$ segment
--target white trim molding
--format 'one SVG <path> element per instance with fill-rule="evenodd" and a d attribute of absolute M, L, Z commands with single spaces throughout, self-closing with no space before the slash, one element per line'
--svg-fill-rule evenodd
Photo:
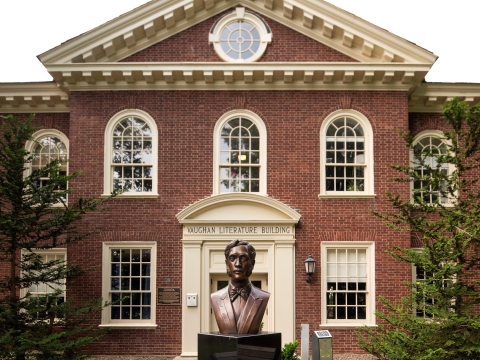
<path fill-rule="evenodd" d="M 157 328 L 156 320 L 157 316 L 156 311 L 156 294 L 157 252 L 157 243 L 144 241 L 121 241 L 117 242 L 103 242 L 102 280 L 102 298 L 106 301 L 111 302 L 113 297 L 109 296 L 113 289 L 111 289 L 112 267 L 112 249 L 145 250 L 150 250 L 150 258 L 145 264 L 138 258 L 139 275 L 141 275 L 143 270 L 142 265 L 149 266 L 148 273 L 150 300 L 149 312 L 150 319 L 121 319 L 115 320 L 111 319 L 112 306 L 104 307 L 102 311 L 102 321 L 99 327 L 151 329 Z M 117 253 L 118 259 L 117 274 L 114 275 L 119 278 L 122 274 L 121 272 L 120 260 L 121 255 Z M 124 289 L 120 288 L 120 280 L 118 280 L 118 288 L 114 292 L 121 293 L 129 293 L 130 289 Z M 139 287 L 137 292 L 142 297 L 149 292 Z M 130 264 L 133 263 L 133 253 L 125 262 Z M 132 276 L 133 269 L 131 269 L 126 276 L 128 278 Z M 112 305 L 119 307 L 124 303 L 117 303 Z M 138 307 L 144 306 L 143 299 L 141 303 L 139 302 Z M 133 307 L 133 295 L 129 299 Z M 139 286 L 143 282 L 138 279 Z M 143 315 L 143 309 L 139 310 Z M 120 318 L 120 307 L 118 315 Z M 121 260 L 122 264 L 125 259 Z M 132 283 L 129 280 L 128 284 Z"/>
<path fill-rule="evenodd" d="M 208 197 L 199 201 L 189 205 L 180 211 L 176 216 L 177 220 L 182 224 L 192 224 L 197 223 L 201 224 L 214 222 L 219 224 L 235 222 L 239 224 L 252 223 L 260 224 L 265 222 L 279 224 L 297 224 L 300 220 L 301 216 L 297 211 L 285 204 L 273 198 L 252 193 L 227 193 Z M 229 206 L 236 207 L 241 215 L 221 212 L 215 209 Z M 288 237 L 288 232 L 284 234 Z"/>
<path fill-rule="evenodd" d="M 345 327 L 376 326 L 375 313 L 376 296 L 375 293 L 375 243 L 367 241 L 323 241 L 321 244 L 321 287 L 322 291 L 321 300 L 321 327 Z M 354 308 L 359 312 L 355 314 L 356 319 L 348 319 L 348 314 L 346 298 L 349 291 L 356 294 L 356 303 Z M 355 274 L 350 274 L 346 271 L 351 271 L 347 265 L 350 264 L 355 267 Z M 342 315 L 343 319 L 331 319 L 338 317 L 339 313 L 337 307 L 342 309 Z M 328 259 L 328 250 L 336 250 L 335 254 L 332 253 L 332 258 Z M 348 289 L 348 283 L 357 285 L 355 289 Z M 363 304 L 357 303 L 361 295 Z M 360 289 L 360 282 L 365 288 Z M 328 310 L 333 311 L 329 317 Z M 363 251 L 361 256 L 358 250 Z M 329 259 L 332 266 L 329 268 Z M 332 274 L 327 270 L 331 268 Z M 340 284 L 345 287 L 340 289 Z M 362 316 L 360 316 L 360 310 L 362 310 Z M 344 295 L 343 299 L 338 297 Z M 333 305 L 328 309 L 328 305 Z M 337 253 L 339 249 L 341 254 Z M 328 283 L 331 284 L 329 289 Z M 327 276 L 331 276 L 330 280 Z M 337 284 L 336 289 L 334 283 Z M 331 294 L 328 290 L 332 290 Z M 365 258 L 362 258 L 364 253 Z"/>
<path fill-rule="evenodd" d="M 22 83 L 0 83 L 0 113 L 64 113 L 70 112 L 70 101 L 68 92 L 60 88 L 53 80 L 52 82 Z"/>
<path fill-rule="evenodd" d="M 200 302 L 198 307 L 187 307 L 185 296 L 182 301 L 182 356 L 197 356 L 197 333 L 210 330 L 210 281 L 212 275 L 225 274 L 224 250 L 229 241 L 240 238 L 245 239 L 257 249 L 257 262 L 254 273 L 263 274 L 267 277 L 268 290 L 271 294 L 267 325 L 269 331 L 281 332 L 283 344 L 295 340 L 295 226 L 300 219 L 300 214 L 287 205 L 269 197 L 251 193 L 229 193 L 214 196 L 201 200 L 180 211 L 176 216 L 179 223 L 183 225 L 182 293 L 200 293 Z M 259 260 L 259 256 L 264 258 Z"/>
<path fill-rule="evenodd" d="M 430 69 L 431 64 L 384 63 L 380 62 L 372 63 L 341 62 L 337 63 L 313 62 L 257 62 L 249 63 L 207 62 L 164 63 L 152 62 L 93 63 L 47 64 L 46 68 L 58 84 L 72 91 L 131 90 L 333 90 L 408 91 L 422 81 Z"/>
<path fill-rule="evenodd" d="M 320 129 L 320 191 L 319 198 L 366 198 L 375 197 L 374 188 L 374 159 L 373 136 L 373 130 L 370 121 L 361 113 L 355 110 L 347 109 L 342 109 L 329 114 L 324 120 Z M 363 130 L 362 142 L 359 143 L 364 145 L 364 149 L 357 149 L 359 141 L 354 141 L 355 147 L 351 149 L 354 159 L 361 159 L 361 161 L 354 160 L 354 163 L 347 163 L 347 156 L 345 156 L 344 163 L 337 162 L 333 159 L 327 160 L 327 153 L 330 149 L 334 154 L 337 148 L 327 149 L 327 132 L 329 128 L 335 121 L 340 119 L 351 119 L 359 125 L 356 126 L 361 126 Z M 327 170 L 326 168 L 328 163 L 334 163 L 340 167 L 346 167 L 350 165 L 354 168 L 363 166 L 363 190 L 357 191 L 358 183 L 355 183 L 355 189 L 350 191 L 342 190 L 327 190 L 327 186 L 326 182 L 327 176 Z M 347 154 L 349 149 L 343 149 Z M 346 178 L 347 174 L 341 175 Z M 347 184 L 343 184 L 345 189 Z M 335 179 L 337 175 L 335 172 Z M 344 135 L 345 139 L 347 134 Z"/>
<path fill-rule="evenodd" d="M 221 116 L 216 123 L 214 130 L 213 179 L 213 195 L 221 194 L 220 183 L 221 171 L 220 169 L 221 165 L 228 166 L 226 163 L 222 164 L 221 159 L 221 148 L 222 130 L 226 123 L 234 119 L 245 119 L 254 124 L 258 131 L 258 135 L 254 137 L 259 141 L 259 149 L 250 149 L 246 151 L 239 149 L 238 156 L 242 153 L 246 154 L 247 158 L 253 153 L 259 153 L 259 163 L 255 164 L 247 159 L 244 166 L 252 170 L 254 167 L 259 170 L 259 188 L 257 193 L 263 195 L 267 195 L 267 136 L 266 127 L 262 119 L 258 115 L 251 111 L 243 109 L 239 109 L 229 111 Z M 240 158 L 237 164 L 231 162 L 230 167 L 237 166 L 243 166 Z M 239 173 L 237 182 L 241 181 Z M 253 140 L 253 136 L 249 139 Z M 251 140 L 249 143 L 253 143 Z M 233 155 L 233 151 L 230 153 Z"/>
<path fill-rule="evenodd" d="M 49 249 L 31 249 L 31 251 L 24 249 L 21 250 L 21 256 L 28 253 L 34 253 L 38 255 L 41 255 L 44 260 L 46 256 L 54 256 L 56 260 L 61 260 L 57 257 L 63 257 L 64 265 L 67 261 L 67 248 L 51 248 Z M 59 285 L 58 283 L 44 283 L 32 284 L 32 286 L 37 286 L 37 291 L 42 285 L 45 286 L 44 291 L 31 292 L 31 288 L 20 288 L 20 298 L 26 297 L 27 293 L 31 293 L 31 295 L 35 296 L 35 294 L 46 294 L 51 293 L 55 290 L 51 287 L 57 288 L 61 287 L 63 291 L 62 296 L 66 300 L 66 286 L 64 281 L 63 285 Z M 47 262 L 53 260 L 51 259 L 47 259 Z M 48 290 L 49 287 L 51 291 Z"/>
<path fill-rule="evenodd" d="M 67 152 L 64 156 L 63 163 L 61 162 L 62 171 L 65 171 L 67 176 L 69 173 L 69 161 L 70 155 L 69 140 L 67 136 L 62 132 L 56 129 L 41 129 L 32 134 L 32 140 L 28 140 L 25 145 L 25 149 L 33 156 L 33 152 L 35 148 L 35 146 L 39 144 L 39 140 L 49 137 L 55 137 L 59 139 L 64 145 Z M 35 163 L 34 158 L 26 167 L 24 173 L 24 177 L 28 176 L 32 173 Z M 62 207 L 66 204 L 68 204 L 68 194 L 64 204 L 63 200 L 55 204 L 51 207 Z M 61 156 L 59 152 L 58 156 L 59 156 L 58 160 L 62 161 Z M 41 165 L 47 165 L 46 163 Z M 50 161 L 52 160 L 49 156 Z"/>
<path fill-rule="evenodd" d="M 426 147 L 430 147 L 430 146 L 438 148 L 444 146 L 444 150 L 448 151 L 449 142 L 442 131 L 433 129 L 429 129 L 421 132 L 416 135 L 413 143 L 413 147 L 415 147 L 421 142 L 425 142 L 422 140 L 429 139 L 429 144 L 420 144 Z M 455 166 L 452 164 L 444 164 L 441 168 L 448 171 L 448 175 L 451 175 L 455 170 Z M 454 206 L 451 198 L 444 198 L 441 201 L 441 205 L 449 207 Z M 416 166 L 414 155 L 414 150 L 410 149 L 409 153 L 411 166 Z M 410 188 L 411 202 L 414 203 L 414 199 L 413 195 L 414 191 L 414 183 L 412 180 L 410 183 Z M 437 162 L 432 159 L 433 163 L 426 165 L 430 165 L 433 169 L 437 166 Z M 443 144 L 435 144 L 431 141 L 435 139 Z M 433 204 L 431 196 L 428 203 Z M 417 170 L 421 170 L 423 168 L 418 165 Z"/>
<path fill-rule="evenodd" d="M 48 136 L 52 136 L 57 137 L 64 143 L 67 148 L 67 158 L 68 160 L 69 150 L 69 140 L 67 136 L 62 132 L 56 129 L 41 129 L 32 134 L 33 142 L 32 140 L 28 140 L 25 145 L 25 149 L 31 153 L 33 151 L 34 147 L 37 143 L 38 139 L 40 139 Z M 31 170 L 31 163 L 30 163 L 29 166 Z"/>
<path fill-rule="evenodd" d="M 276 1 L 226 0 L 206 1 L 180 0 L 159 0 L 149 2 L 109 22 L 70 40 L 40 55 L 39 59 L 44 64 L 86 62 L 114 62 L 125 58 L 233 7 L 242 6 L 252 10 L 260 15 L 278 22 L 298 32 L 347 55 L 358 61 L 369 62 L 427 63 L 431 65 L 436 61 L 437 56 L 413 43 L 395 35 L 325 1 L 309 0 L 280 0 Z"/>
<path fill-rule="evenodd" d="M 444 83 L 422 83 L 409 95 L 409 113 L 423 113 L 427 112 L 434 113 L 443 113 L 443 108 L 455 97 L 466 102 L 469 105 L 474 105 L 480 102 L 480 84 Z"/>
<path fill-rule="evenodd" d="M 113 190 L 113 167 L 112 163 L 113 149 L 113 132 L 116 126 L 123 120 L 130 117 L 140 119 L 148 125 L 151 131 L 151 164 L 146 164 L 151 166 L 152 191 L 130 192 L 124 192 L 118 196 L 119 198 L 126 197 L 124 198 L 158 197 L 158 129 L 155 121 L 149 114 L 144 111 L 136 109 L 127 109 L 119 112 L 110 119 L 105 129 L 104 154 L 104 191 L 102 196 L 108 196 Z M 131 166 L 143 166 L 143 163 L 136 164 L 132 163 Z M 119 163 L 118 166 L 124 166 L 125 164 Z"/>
<path fill-rule="evenodd" d="M 270 29 L 266 23 L 256 15 L 248 11 L 241 7 L 237 7 L 235 11 L 219 19 L 212 27 L 209 34 L 209 43 L 213 45 L 216 52 L 221 59 L 227 62 L 243 63 L 246 62 L 254 62 L 260 59 L 263 55 L 268 45 L 272 40 L 272 34 Z M 242 56 L 235 58 L 225 51 L 224 46 L 229 47 L 231 52 L 240 54 L 240 49 L 244 50 L 243 54 L 247 55 L 246 49 L 251 48 L 251 55 L 245 58 Z M 248 26 L 248 31 L 244 29 L 244 35 L 250 38 L 244 38 L 237 29 L 238 28 L 233 29 L 235 23 Z M 228 45 L 231 41 L 237 43 L 238 49 L 235 49 Z M 231 38 L 236 29 L 239 34 L 235 38 Z M 231 31 L 227 39 L 225 31 Z M 259 38 L 254 38 L 256 33 Z M 256 45 L 259 48 L 255 49 Z"/>

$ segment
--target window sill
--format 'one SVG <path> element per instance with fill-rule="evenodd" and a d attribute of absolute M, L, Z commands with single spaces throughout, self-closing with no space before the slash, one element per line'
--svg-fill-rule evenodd
<path fill-rule="evenodd" d="M 59 208 L 68 207 L 68 202 L 64 202 L 66 203 L 57 203 L 50 206 L 50 208 Z"/>
<path fill-rule="evenodd" d="M 141 198 L 158 198 L 159 196 L 159 194 L 155 193 L 137 193 L 139 194 L 123 193 L 125 194 L 120 194 L 115 197 L 115 199 L 126 198 L 126 199 Z M 112 195 L 110 194 L 102 194 L 101 197 L 105 197 L 103 198 L 109 197 Z"/>
<path fill-rule="evenodd" d="M 451 208 L 455 207 L 455 204 L 451 203 L 443 204 L 427 203 L 422 206 L 422 205 L 419 204 L 412 201 L 409 203 L 411 203 L 414 209 L 419 209 L 420 211 L 423 206 L 424 206 L 427 207 L 435 207 L 439 205 L 441 205 L 447 208 Z"/>
<path fill-rule="evenodd" d="M 376 194 L 352 194 L 340 193 L 338 194 L 319 194 L 318 197 L 320 199 L 333 199 L 344 198 L 363 199 L 372 199 L 376 198 Z"/>
<path fill-rule="evenodd" d="M 344 328 L 345 329 L 357 328 L 366 326 L 369 327 L 377 327 L 379 326 L 375 324 L 355 323 L 328 323 L 324 324 L 320 324 L 319 327 L 321 329 L 326 329 L 331 328 L 340 329 Z"/>
<path fill-rule="evenodd" d="M 126 323 L 117 324 L 119 323 L 114 323 L 112 324 L 100 324 L 99 327 L 102 328 L 107 328 L 128 329 L 155 329 L 159 326 L 156 324 L 150 324 L 134 323 L 130 324 Z"/>

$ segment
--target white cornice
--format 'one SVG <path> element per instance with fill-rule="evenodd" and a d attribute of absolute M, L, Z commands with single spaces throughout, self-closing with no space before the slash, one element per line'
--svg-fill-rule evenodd
<path fill-rule="evenodd" d="M 264 196 L 251 193 L 231 193 L 225 194 L 215 195 L 201 200 L 188 206 L 179 212 L 176 217 L 179 222 L 183 224 L 187 223 L 198 222 L 195 218 L 197 215 L 203 213 L 208 210 L 213 208 L 231 205 L 231 204 L 248 203 L 253 205 L 258 204 L 263 204 L 274 211 L 283 214 L 281 222 L 296 223 L 300 220 L 301 216 L 298 212 L 285 204 L 277 200 L 267 196 Z"/>
<path fill-rule="evenodd" d="M 69 97 L 68 93 L 59 88 L 57 84 L 53 82 L 43 82 L 39 83 L 0 83 L 0 113 L 46 113 L 69 112 Z"/>
<path fill-rule="evenodd" d="M 149 77 L 142 72 L 143 80 L 132 83 L 127 82 L 123 79 L 110 84 L 104 84 L 104 79 L 94 83 L 86 83 L 83 65 L 95 73 L 94 67 L 101 64 L 72 64 L 67 67 L 75 67 L 79 74 L 79 82 L 74 84 L 66 84 L 63 91 L 55 82 L 27 83 L 0 83 L 0 113 L 43 113 L 70 112 L 68 88 L 72 90 L 126 90 L 139 89 L 162 90 L 191 90 L 200 89 L 220 90 L 225 89 L 246 90 L 341 90 L 345 89 L 360 90 L 408 90 L 416 80 L 412 77 L 411 84 L 407 86 L 396 84 L 381 84 L 374 81 L 369 84 L 352 80 L 351 84 L 341 82 L 342 74 L 349 73 L 349 69 L 336 68 L 331 82 L 324 83 L 326 70 L 340 64 L 300 64 L 298 68 L 291 64 L 265 64 L 252 73 L 252 79 L 263 76 L 263 80 L 256 80 L 250 83 L 245 81 L 245 72 L 238 72 L 238 79 L 231 83 L 224 82 L 232 72 L 232 82 L 234 70 L 228 68 L 235 65 L 225 64 L 226 68 L 222 70 L 207 69 L 204 64 L 196 64 L 201 70 L 190 68 L 190 72 L 184 70 L 181 64 L 167 66 L 156 64 L 149 64 L 152 78 L 158 73 L 161 79 L 164 71 L 171 72 L 173 82 L 168 83 L 164 80 L 156 80 L 152 83 L 147 81 Z M 464 100 L 471 105 L 480 103 L 480 84 L 440 83 L 423 83 L 418 85 L 409 97 L 409 112 L 431 112 L 442 113 L 444 105 L 454 97 Z M 409 69 L 398 70 L 399 74 L 408 72 L 413 73 L 427 71 L 418 66 L 408 66 Z M 204 79 L 205 73 L 210 71 L 221 79 L 206 83 Z M 357 68 L 353 74 L 367 74 L 366 64 L 356 64 Z M 383 68 L 374 73 L 373 80 L 377 74 L 385 74 L 394 64 L 382 64 Z M 123 77 L 123 69 L 118 70 L 119 64 L 110 64 L 109 70 L 115 75 L 117 71 L 121 71 Z M 285 73 L 293 71 L 292 81 L 285 82 Z M 191 80 L 198 76 L 203 79 L 186 82 L 184 73 Z M 305 83 L 305 79 L 310 79 L 308 73 L 313 71 L 311 83 Z M 137 70 L 131 70 L 135 76 Z M 314 67 L 322 65 L 322 69 Z"/>
<path fill-rule="evenodd" d="M 261 1 L 247 0 L 241 0 L 240 3 L 295 30 L 343 53 L 361 62 L 378 62 L 433 63 L 438 59 L 436 55 L 414 44 L 333 5 L 325 1 L 313 0 L 282 0 L 269 11 L 265 8 Z M 292 10 L 286 11 L 286 7 Z"/>
<path fill-rule="evenodd" d="M 149 2 L 125 14 L 62 44 L 38 56 L 43 64 L 54 63 L 87 62 L 117 61 L 167 38 L 212 16 L 212 14 L 198 8 L 204 2 L 200 0 L 160 0 Z M 191 18 L 195 14 L 195 21 Z"/>
<path fill-rule="evenodd" d="M 216 62 L 218 63 L 134 63 L 66 64 L 48 65 L 47 69 L 58 84 L 72 91 L 115 90 L 378 90 L 407 91 L 420 83 L 430 68 L 431 64 L 375 63 L 260 63 L 238 64 Z"/>
<path fill-rule="evenodd" d="M 480 84 L 443 83 L 422 83 L 413 91 L 409 98 L 409 112 L 434 112 L 439 113 L 443 112 L 443 107 L 452 99 L 456 97 L 467 102 L 470 106 L 480 102 Z"/>
<path fill-rule="evenodd" d="M 305 35 L 325 44 L 361 62 L 389 62 L 433 64 L 437 57 L 433 53 L 388 32 L 322 0 L 154 0 L 128 13 L 40 55 L 39 59 L 45 64 L 97 62 L 114 62 L 125 58 L 152 45 L 203 21 L 229 8 L 240 5 L 250 8 L 263 16 L 270 18 Z M 206 43 L 208 38 L 206 33 Z"/>

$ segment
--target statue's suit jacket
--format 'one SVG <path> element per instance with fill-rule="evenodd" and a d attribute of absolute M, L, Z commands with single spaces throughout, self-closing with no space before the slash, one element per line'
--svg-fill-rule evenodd
<path fill-rule="evenodd" d="M 212 308 L 221 334 L 255 334 L 259 332 L 260 325 L 270 296 L 270 294 L 251 285 L 251 291 L 241 314 L 237 322 L 235 322 L 235 316 L 232 304 L 228 292 L 228 286 L 212 294 L 211 295 Z"/>

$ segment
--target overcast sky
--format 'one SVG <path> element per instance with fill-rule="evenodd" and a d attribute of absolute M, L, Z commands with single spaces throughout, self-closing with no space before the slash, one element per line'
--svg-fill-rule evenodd
<path fill-rule="evenodd" d="M 439 58 L 425 79 L 430 82 L 473 82 L 480 83 L 480 72 L 479 68 L 480 50 L 477 25 L 480 11 L 480 0 L 404 0 L 400 1 L 384 0 L 330 0 L 329 2 L 366 20 L 435 53 Z M 0 82 L 50 81 L 51 77 L 38 60 L 36 56 L 56 46 L 65 41 L 104 23 L 147 2 L 146 0 L 84 0 L 80 1 L 64 0 L 0 0 L 0 43 L 3 49 L 0 59 Z"/>

